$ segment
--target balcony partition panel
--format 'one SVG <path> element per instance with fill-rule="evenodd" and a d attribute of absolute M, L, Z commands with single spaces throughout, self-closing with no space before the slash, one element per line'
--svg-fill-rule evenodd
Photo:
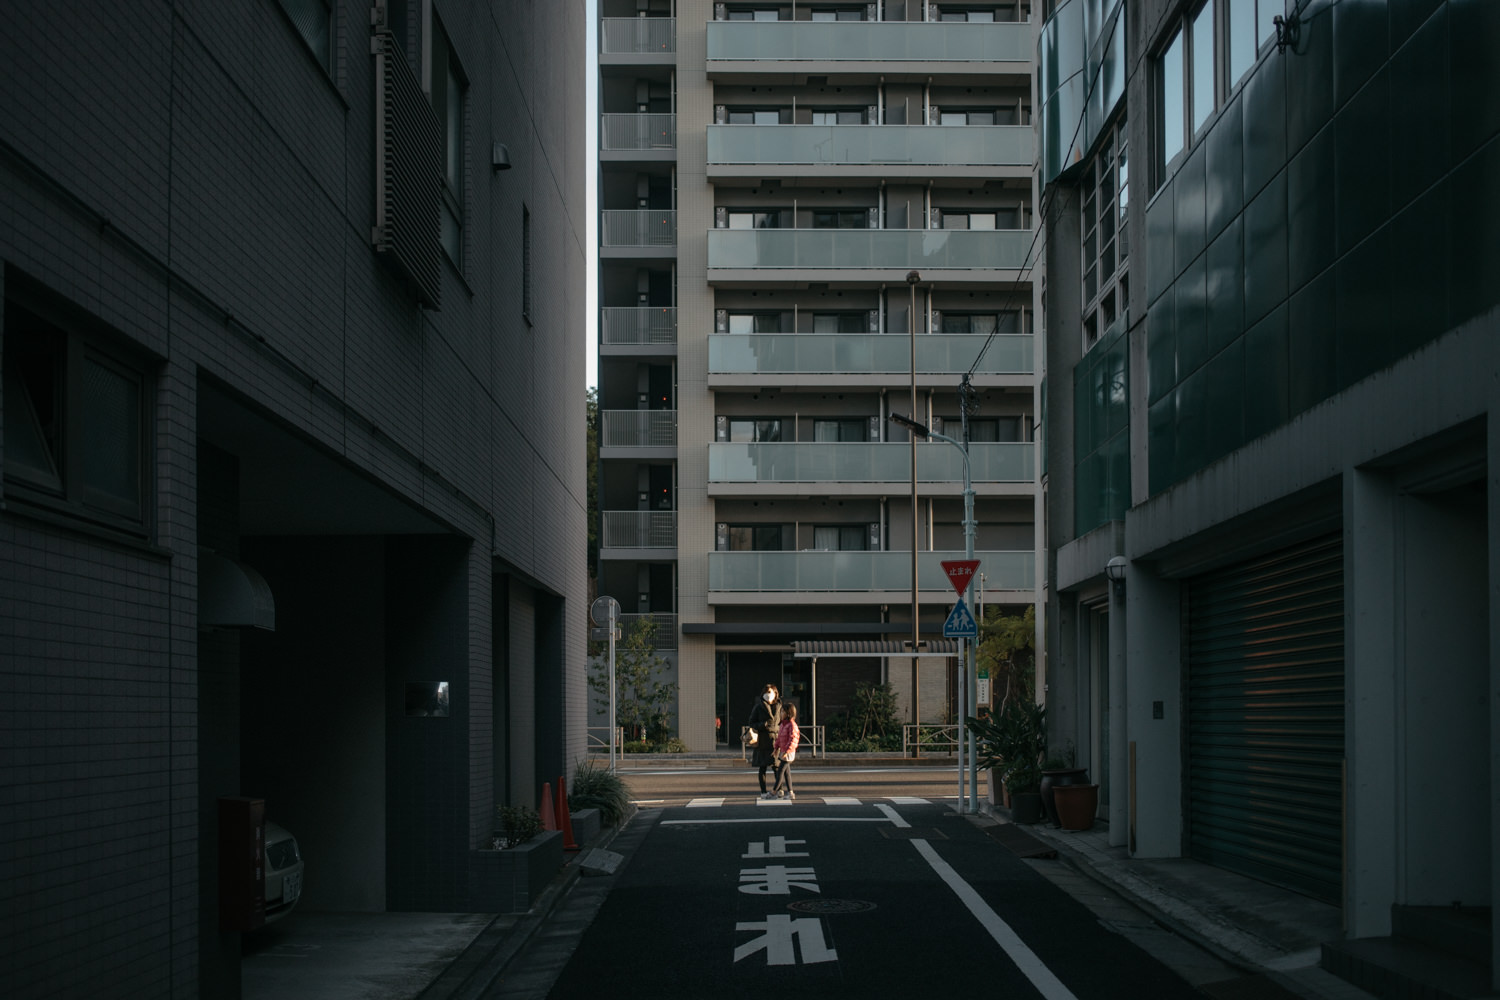
<path fill-rule="evenodd" d="M 676 210 L 605 210 L 601 211 L 600 242 L 601 247 L 651 247 L 675 245 L 676 225 Z"/>
<path fill-rule="evenodd" d="M 676 443 L 676 410 L 606 410 L 601 412 L 601 425 L 600 446 L 624 448 L 639 447 L 674 447 Z"/>
<path fill-rule="evenodd" d="M 783 125 L 712 125 L 707 128 L 708 164 L 812 165 L 816 164 L 956 166 L 995 167 L 1001 166 L 1030 167 L 1033 162 L 1034 131 L 1028 126 L 831 125 L 791 124 Z"/>
<path fill-rule="evenodd" d="M 604 54 L 660 54 L 675 52 L 675 18 L 649 17 L 645 18 L 600 18 L 600 52 Z"/>
<path fill-rule="evenodd" d="M 1029 23 L 851 22 L 770 21 L 766 22 L 712 22 L 707 25 L 707 58 L 711 70 L 714 62 L 864 61 L 875 62 L 1029 62 L 1032 58 L 1032 29 Z"/>
<path fill-rule="evenodd" d="M 877 334 L 718 334 L 709 336 L 709 373 L 714 374 L 900 374 L 911 372 L 909 333 Z M 916 341 L 918 374 L 960 374 L 972 370 L 979 375 L 1030 374 L 1034 371 L 1032 334 L 919 334 Z"/>
<path fill-rule="evenodd" d="M 620 346 L 666 344 L 675 343 L 677 331 L 677 311 L 675 307 L 605 307 L 600 310 L 601 342 L 607 345 Z"/>
<path fill-rule="evenodd" d="M 708 269 L 834 269 L 939 270 L 1020 269 L 1025 267 L 1032 236 L 1030 230 L 855 230 L 790 229 L 739 230 L 717 229 L 708 231 Z"/>
<path fill-rule="evenodd" d="M 655 647 L 658 651 L 667 650 L 676 650 L 678 646 L 678 615 L 674 613 L 653 613 L 622 613 L 617 617 L 621 628 L 625 635 L 629 633 L 635 622 L 649 617 L 653 619 L 657 627 L 655 634 Z"/>
<path fill-rule="evenodd" d="M 911 550 L 898 551 L 817 551 L 797 552 L 717 551 L 708 553 L 708 589 L 712 592 L 775 593 L 817 592 L 911 593 Z M 1035 559 L 1033 551 L 975 552 L 986 577 L 986 590 L 1033 590 L 1035 583 Z M 919 590 L 952 591 L 941 561 L 964 559 L 963 551 L 921 551 L 918 558 Z"/>
<path fill-rule="evenodd" d="M 605 151 L 618 150 L 670 150 L 676 147 L 676 115 L 667 113 L 637 113 L 633 114 L 601 114 L 600 119 L 600 149 Z"/>
<path fill-rule="evenodd" d="M 709 483 L 885 483 L 910 481 L 910 445 L 904 442 L 847 442 L 759 443 L 717 442 L 709 445 Z M 975 442 L 968 446 L 973 483 L 1024 483 L 1033 481 L 1033 444 L 1024 442 Z M 962 454 L 947 442 L 925 442 L 917 447 L 917 476 L 919 483 L 963 483 Z"/>

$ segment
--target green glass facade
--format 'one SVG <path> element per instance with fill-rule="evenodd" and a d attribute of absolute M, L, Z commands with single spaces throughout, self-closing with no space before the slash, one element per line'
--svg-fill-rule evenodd
<path fill-rule="evenodd" d="M 1074 368 L 1074 536 L 1080 536 L 1110 521 L 1122 519 L 1130 501 L 1130 470 L 1127 340 L 1122 328 L 1102 339 Z"/>
<path fill-rule="evenodd" d="M 1500 78 L 1483 40 L 1500 35 L 1500 5 L 1467 0 L 1423 3 L 1334 5 L 1324 16 L 1303 19 L 1297 46 L 1263 59 L 1154 196 L 1146 212 L 1147 374 L 1149 490 L 1160 492 L 1500 302 L 1500 99 Z"/>

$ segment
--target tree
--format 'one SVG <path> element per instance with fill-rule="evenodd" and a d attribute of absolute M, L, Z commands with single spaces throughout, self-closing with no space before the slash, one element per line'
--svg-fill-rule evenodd
<path fill-rule="evenodd" d="M 627 729 L 627 738 L 638 733 L 641 738 L 653 743 L 664 743 L 672 737 L 671 714 L 677 695 L 677 682 L 664 679 L 671 666 L 670 662 L 656 653 L 657 622 L 649 613 L 634 620 L 625 631 L 622 641 L 616 644 L 615 672 L 616 680 L 616 724 Z M 607 712 L 609 695 L 609 668 L 606 660 L 597 658 L 592 661 L 588 684 L 599 698 L 601 707 Z"/>
<path fill-rule="evenodd" d="M 1023 614 L 1008 614 L 998 606 L 985 609 L 984 621 L 980 624 L 977 662 L 980 667 L 988 667 L 997 693 L 997 712 L 1013 697 L 1035 702 L 1034 652 L 1036 627 L 1034 606 L 1027 605 Z"/>

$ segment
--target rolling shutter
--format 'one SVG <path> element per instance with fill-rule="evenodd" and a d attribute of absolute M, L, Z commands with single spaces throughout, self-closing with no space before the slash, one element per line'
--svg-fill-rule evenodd
<path fill-rule="evenodd" d="M 1187 853 L 1196 859 L 1337 904 L 1342 886 L 1342 765 L 1344 754 L 1344 665 L 1342 552 L 1340 536 L 1332 534 L 1188 582 Z"/>

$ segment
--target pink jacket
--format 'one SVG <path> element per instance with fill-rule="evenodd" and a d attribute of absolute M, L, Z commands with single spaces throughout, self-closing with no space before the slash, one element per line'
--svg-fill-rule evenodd
<path fill-rule="evenodd" d="M 774 744 L 776 750 L 780 753 L 787 756 L 793 756 L 800 743 L 800 729 L 795 721 L 791 719 L 784 719 L 780 724 Z"/>

